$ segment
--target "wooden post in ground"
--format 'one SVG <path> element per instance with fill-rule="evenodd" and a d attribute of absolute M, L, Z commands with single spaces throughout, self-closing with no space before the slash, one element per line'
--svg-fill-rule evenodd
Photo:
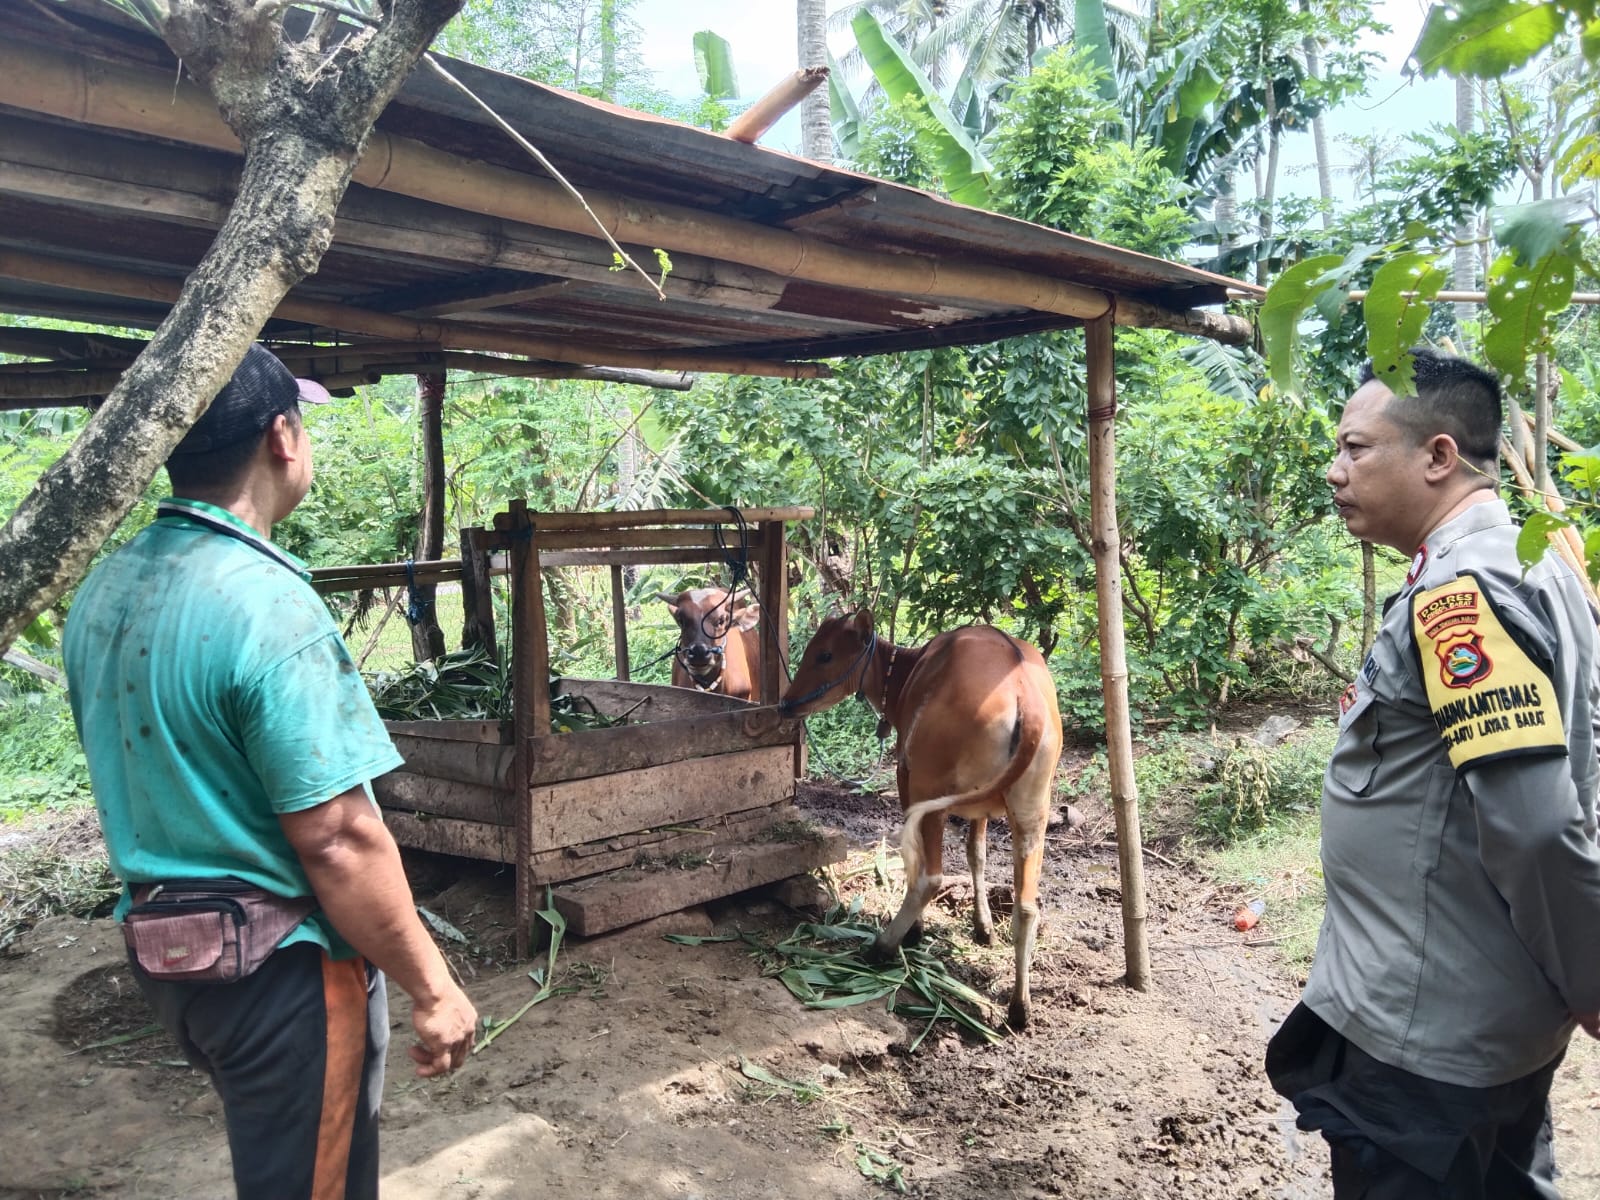
<path fill-rule="evenodd" d="M 443 551 L 445 494 L 445 470 L 442 440 L 442 406 L 446 385 L 445 374 L 438 373 L 417 375 L 417 390 L 421 439 L 423 451 L 423 491 L 424 499 L 415 558 L 421 562 L 440 559 Z M 437 585 L 433 583 L 415 583 L 407 602 L 416 604 L 417 612 L 411 627 L 414 658 L 419 662 L 435 659 L 443 655 L 446 649 L 444 634 L 438 623 L 436 604 Z"/>
<path fill-rule="evenodd" d="M 1115 477 L 1115 417 L 1116 407 L 1113 321 L 1107 316 L 1085 322 L 1088 396 L 1088 449 L 1091 483 L 1091 526 L 1093 555 L 1096 566 L 1099 631 L 1109 773 L 1117 835 L 1127 983 L 1136 990 L 1147 991 L 1152 986 L 1146 927 L 1147 915 L 1136 782 L 1134 776 L 1120 573 L 1120 537 L 1117 523 Z"/>
<path fill-rule="evenodd" d="M 463 649 L 478 647 L 486 652 L 491 661 L 498 661 L 489 556 L 485 531 L 470 527 L 459 530 L 463 571 L 461 583 L 463 600 L 463 629 L 461 643 Z"/>
<path fill-rule="evenodd" d="M 626 599 L 622 563 L 611 563 L 610 569 L 614 631 L 614 653 L 617 681 L 627 681 L 631 678 L 626 624 Z"/>
<path fill-rule="evenodd" d="M 784 521 L 774 520 L 760 523 L 759 579 L 760 631 L 759 684 L 761 704 L 775 704 L 781 697 L 785 682 L 783 672 L 788 655 L 787 624 L 787 576 Z"/>
<path fill-rule="evenodd" d="M 523 499 L 511 501 L 510 512 L 496 517 L 496 525 L 510 540 L 512 596 L 513 764 L 513 801 L 516 819 L 516 862 L 515 866 L 516 952 L 520 960 L 531 956 L 533 936 L 532 920 L 538 901 L 533 892 L 529 866 L 532 852 L 532 808 L 530 739 L 550 732 L 549 658 L 535 522 Z"/>

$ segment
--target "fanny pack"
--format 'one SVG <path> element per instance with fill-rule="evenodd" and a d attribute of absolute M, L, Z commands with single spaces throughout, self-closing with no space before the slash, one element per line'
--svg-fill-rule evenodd
<path fill-rule="evenodd" d="M 137 965 L 150 976 L 165 981 L 232 983 L 253 973 L 297 926 L 318 907 L 315 897 L 285 898 L 236 879 L 226 878 L 132 885 L 133 905 L 123 921 L 124 940 Z"/>

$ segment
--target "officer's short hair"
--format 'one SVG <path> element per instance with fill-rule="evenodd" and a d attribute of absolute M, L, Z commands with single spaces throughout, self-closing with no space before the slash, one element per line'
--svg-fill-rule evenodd
<path fill-rule="evenodd" d="M 1390 399 L 1384 414 L 1419 443 L 1442 432 L 1453 438 L 1462 457 L 1480 468 L 1492 470 L 1497 460 L 1503 415 L 1502 391 L 1496 376 L 1464 358 L 1443 354 L 1424 346 L 1409 350 L 1415 370 L 1415 395 Z M 1360 379 L 1363 384 L 1377 378 L 1370 361 L 1362 366 Z"/>

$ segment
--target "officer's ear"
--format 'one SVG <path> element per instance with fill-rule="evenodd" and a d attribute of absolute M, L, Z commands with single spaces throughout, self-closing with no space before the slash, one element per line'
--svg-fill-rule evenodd
<path fill-rule="evenodd" d="M 1428 455 L 1425 471 L 1428 481 L 1432 483 L 1443 482 L 1455 474 L 1462 462 L 1458 446 L 1453 437 L 1448 434 L 1440 433 L 1426 439 L 1423 446 Z"/>

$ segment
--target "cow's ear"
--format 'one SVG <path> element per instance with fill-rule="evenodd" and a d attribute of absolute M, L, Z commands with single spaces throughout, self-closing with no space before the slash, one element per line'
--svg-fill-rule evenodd
<path fill-rule="evenodd" d="M 753 602 L 745 606 L 735 610 L 733 614 L 733 621 L 741 630 L 748 631 L 754 629 L 760 619 L 760 608 L 758 603 Z"/>
<path fill-rule="evenodd" d="M 860 635 L 864 639 L 871 635 L 874 625 L 874 618 L 870 609 L 864 608 L 857 611 L 851 619 L 851 625 Z"/>

